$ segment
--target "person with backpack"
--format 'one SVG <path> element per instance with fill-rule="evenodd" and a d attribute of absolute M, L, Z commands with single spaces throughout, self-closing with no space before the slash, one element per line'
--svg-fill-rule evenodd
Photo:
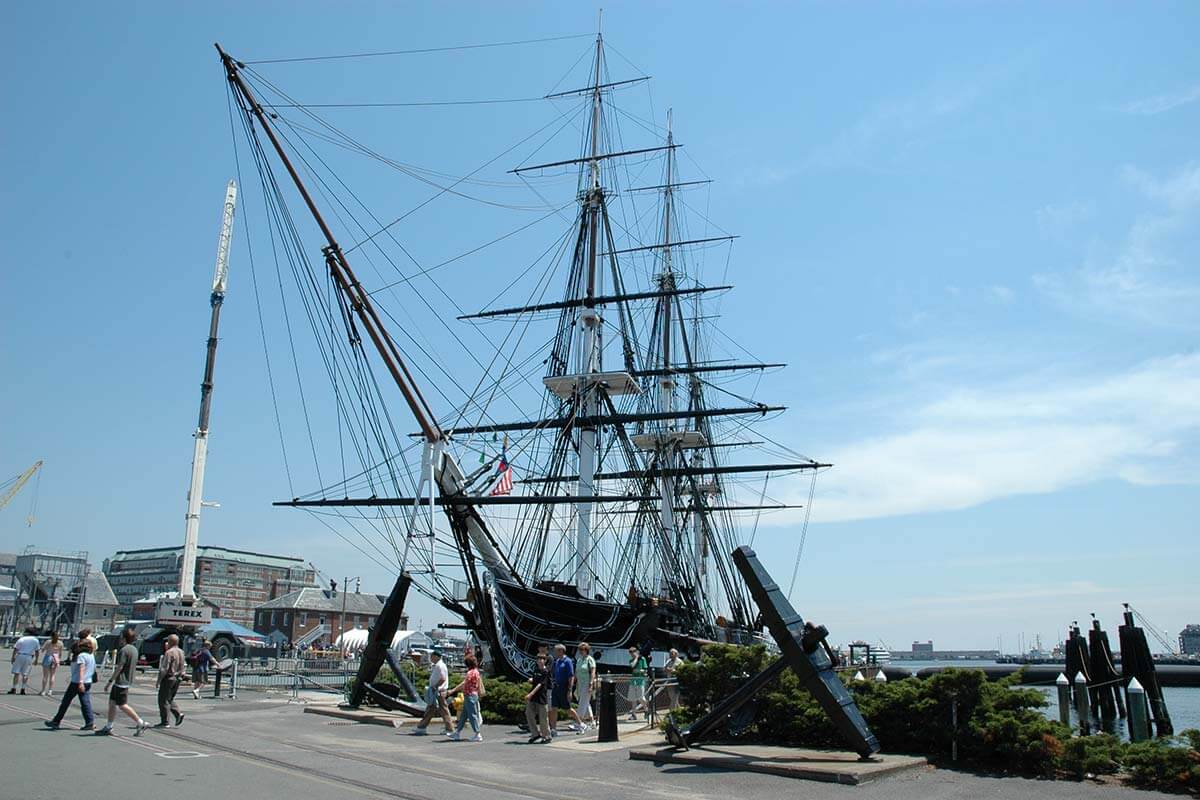
<path fill-rule="evenodd" d="M 216 660 L 211 651 L 211 641 L 203 640 L 201 648 L 192 655 L 192 679 L 193 687 L 191 692 L 194 699 L 200 699 L 200 689 L 208 683 L 208 675 L 210 671 L 216 664 Z"/>
<path fill-rule="evenodd" d="M 469 722 L 474 732 L 471 742 L 483 742 L 480 700 L 487 694 L 475 655 L 467 654 L 464 661 L 467 671 L 463 680 L 457 686 L 450 690 L 449 694 L 463 693 L 463 703 L 458 717 L 456 730 L 444 734 L 453 741 L 459 741 L 465 725 Z"/>

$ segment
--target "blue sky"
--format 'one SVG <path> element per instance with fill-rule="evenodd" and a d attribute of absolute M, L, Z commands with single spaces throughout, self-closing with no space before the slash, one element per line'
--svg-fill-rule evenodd
<path fill-rule="evenodd" d="M 930 637 L 940 646 L 985 647 L 1039 633 L 1049 641 L 1091 610 L 1113 625 L 1126 599 L 1171 633 L 1200 618 L 1198 519 L 1200 228 L 1200 57 L 1193 43 L 1200 16 L 1194 4 L 606 4 L 604 27 L 613 72 L 654 76 L 633 98 L 657 118 L 671 105 L 687 171 L 717 181 L 697 202 L 723 228 L 739 234 L 728 277 L 739 289 L 721 302 L 723 331 L 791 369 L 764 377 L 757 396 L 789 405 L 770 433 L 837 468 L 820 478 L 795 599 L 800 612 L 828 625 L 837 639 L 880 639 L 896 649 Z M 22 36 L 5 48 L 2 214 L 9 265 L 3 272 L 4 391 L 0 396 L 0 475 L 46 459 L 36 524 L 25 527 L 26 495 L 0 513 L 0 550 L 36 544 L 95 554 L 180 540 L 220 199 L 233 167 L 225 89 L 212 41 L 245 59 L 447 46 L 584 34 L 595 29 L 595 9 L 572 5 L 206 4 L 173 10 L 146 3 L 111 9 L 16 7 L 8 17 Z M 237 229 L 218 369 L 207 495 L 223 505 L 203 518 L 203 542 L 302 555 L 333 576 L 362 575 L 365 588 L 385 592 L 392 579 L 303 515 L 268 506 L 292 492 L 283 473 L 246 260 L 244 228 Z M 586 38 L 533 45 L 317 65 L 265 65 L 262 73 L 311 102 L 540 97 L 589 46 Z M 405 162 L 460 175 L 556 116 L 549 103 L 329 112 Z M 420 261 L 436 263 L 540 215 L 455 202 L 396 230 Z M 484 304 L 499 290 L 505 261 L 547 246 L 550 220 L 452 274 L 464 309 Z M 382 216 L 420 201 L 423 187 L 351 167 L 350 178 Z M 764 516 L 755 545 L 790 574 L 800 517 Z M 499 178 L 525 154 L 499 160 L 487 175 Z M 807 499 L 807 483 L 772 491 Z M 442 617 L 421 605 L 413 613 L 428 625 Z M 545 155 L 571 157 L 568 140 Z"/>

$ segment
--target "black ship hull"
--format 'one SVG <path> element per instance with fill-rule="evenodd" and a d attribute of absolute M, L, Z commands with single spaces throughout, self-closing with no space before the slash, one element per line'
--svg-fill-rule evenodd
<path fill-rule="evenodd" d="M 687 631 L 678 614 L 671 607 L 659 603 L 658 598 L 637 598 L 625 603 L 583 598 L 571 586 L 559 585 L 537 588 L 525 587 L 489 575 L 484 585 L 492 623 L 486 630 L 477 627 L 476 632 L 488 647 L 494 672 L 522 680 L 532 674 L 537 654 L 561 642 L 572 653 L 581 642 L 587 642 L 598 659 L 613 664 L 614 659 L 603 659 L 606 651 L 624 651 L 635 645 L 645 653 L 674 648 L 698 658 L 700 647 L 717 640 Z M 748 631 L 721 629 L 721 640 L 746 643 L 756 638 Z"/>

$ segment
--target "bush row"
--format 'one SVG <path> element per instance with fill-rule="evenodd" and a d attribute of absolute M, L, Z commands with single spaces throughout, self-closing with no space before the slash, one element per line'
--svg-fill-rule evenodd
<path fill-rule="evenodd" d="M 1019 675 L 992 682 L 980 670 L 948 670 L 925 679 L 914 678 L 885 682 L 850 682 L 846 683 L 884 751 L 925 755 L 935 762 L 949 761 L 953 743 L 957 740 L 959 763 L 972 767 L 1052 777 L 1126 773 L 1136 784 L 1161 788 L 1200 789 L 1200 731 L 1187 731 L 1179 737 L 1133 744 L 1123 743 L 1110 735 L 1073 738 L 1069 728 L 1041 713 L 1047 701 L 1040 691 L 1018 687 Z M 738 740 L 817 747 L 844 747 L 842 740 L 822 709 L 789 669 L 758 695 L 753 707 L 730 721 L 724 735 Z M 685 665 L 677 673 L 686 707 L 676 714 L 677 723 L 686 724 L 735 690 L 751 675 L 763 669 L 771 659 L 764 647 L 707 646 L 700 661 Z M 952 707 L 957 704 L 957 730 L 952 724 Z"/>

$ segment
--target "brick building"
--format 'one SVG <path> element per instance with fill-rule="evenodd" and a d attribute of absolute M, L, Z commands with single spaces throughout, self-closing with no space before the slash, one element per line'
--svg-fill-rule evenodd
<path fill-rule="evenodd" d="M 267 601 L 312 583 L 315 578 L 314 572 L 300 558 L 257 553 L 212 546 L 199 546 L 194 579 L 196 593 L 214 606 L 214 615 L 252 627 L 255 609 Z M 104 573 L 119 603 L 117 617 L 132 618 L 135 600 L 178 590 L 183 547 L 119 551 L 104 562 Z"/>
<path fill-rule="evenodd" d="M 261 604 L 256 610 L 252 627 L 257 632 L 280 640 L 284 639 L 296 644 L 333 643 L 343 630 L 343 617 L 345 630 L 368 629 L 374 625 L 386 599 L 385 595 L 354 592 L 336 592 L 315 587 L 307 587 L 286 594 Z M 407 629 L 407 617 L 401 619 L 400 629 Z"/>

